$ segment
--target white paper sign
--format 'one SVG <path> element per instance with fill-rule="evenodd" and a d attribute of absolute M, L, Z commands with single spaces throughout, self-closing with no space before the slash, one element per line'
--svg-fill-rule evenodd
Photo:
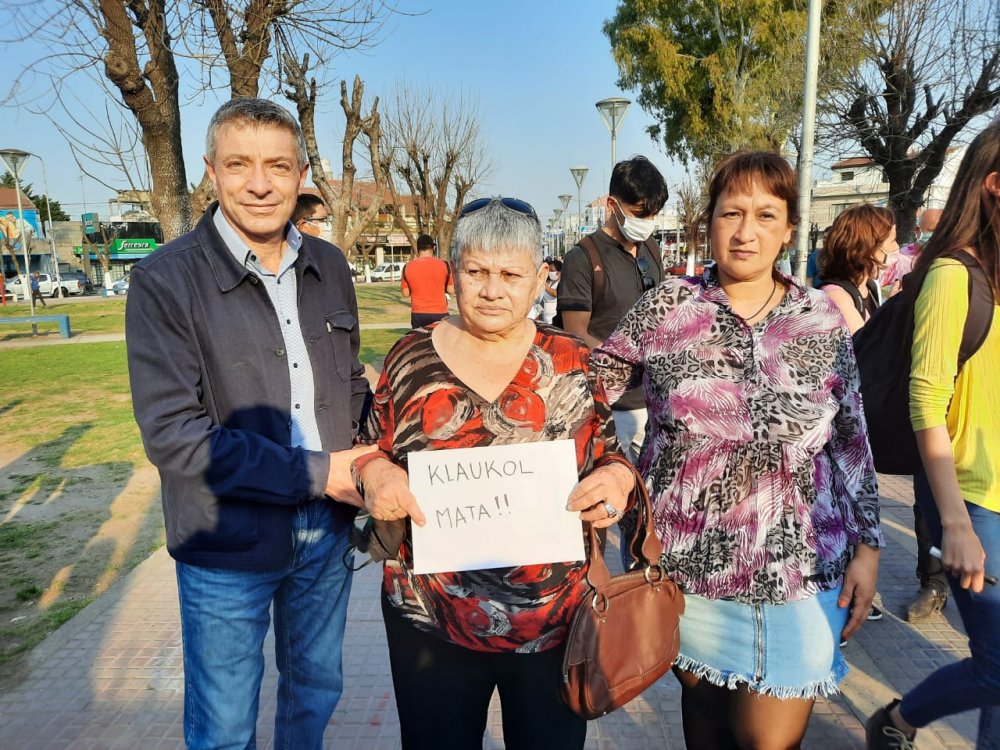
<path fill-rule="evenodd" d="M 412 526 L 414 572 L 421 574 L 582 560 L 584 555 L 582 526 L 577 513 L 566 510 L 569 493 L 578 481 L 574 440 L 558 441 L 409 453 L 409 485 L 427 520 L 425 527 Z"/>

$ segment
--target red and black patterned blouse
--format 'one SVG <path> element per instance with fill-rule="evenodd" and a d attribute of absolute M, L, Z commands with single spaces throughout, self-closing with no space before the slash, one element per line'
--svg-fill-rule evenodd
<path fill-rule="evenodd" d="M 358 465 L 385 454 L 406 469 L 408 452 L 570 439 L 575 441 L 579 476 L 608 461 L 628 462 L 619 451 L 608 403 L 589 364 L 590 352 L 583 343 L 559 329 L 538 323 L 534 342 L 517 374 L 495 401 L 488 402 L 461 382 L 442 361 L 431 342 L 431 327 L 415 330 L 398 341 L 387 355 L 366 430 L 370 440 L 382 449 L 359 460 Z M 586 590 L 584 561 L 422 575 L 412 573 L 412 556 L 408 539 L 401 548 L 401 561 L 387 561 L 384 570 L 384 591 L 390 603 L 414 626 L 465 648 L 490 652 L 540 652 L 563 643 L 571 616 Z"/>

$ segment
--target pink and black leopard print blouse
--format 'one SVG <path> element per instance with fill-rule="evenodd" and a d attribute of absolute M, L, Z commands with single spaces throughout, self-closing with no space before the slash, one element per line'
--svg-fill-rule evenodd
<path fill-rule="evenodd" d="M 775 604 L 801 599 L 839 586 L 855 544 L 881 546 L 877 481 L 864 423 L 857 368 L 849 333 L 836 306 L 823 294 L 784 277 L 788 290 L 780 304 L 752 328 L 730 309 L 727 296 L 710 269 L 703 278 L 669 279 L 642 297 L 591 360 L 600 373 L 610 402 L 632 385 L 643 384 L 649 411 L 649 436 L 638 465 L 653 495 L 655 520 L 669 573 L 686 590 L 709 598 Z"/>

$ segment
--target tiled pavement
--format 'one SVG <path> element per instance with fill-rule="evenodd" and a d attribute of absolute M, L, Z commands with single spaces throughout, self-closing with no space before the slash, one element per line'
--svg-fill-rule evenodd
<path fill-rule="evenodd" d="M 12 688 L 0 693 L 0 748 L 6 750 L 173 748 L 181 747 L 183 690 L 176 591 L 171 561 L 161 548 L 130 575 L 39 646 L 32 655 L 27 675 Z M 804 747 L 837 749 L 863 748 L 863 717 L 916 682 L 928 671 L 967 653 L 954 606 L 919 627 L 899 619 L 915 588 L 913 573 L 915 554 L 909 481 L 900 478 L 882 477 L 883 515 L 888 547 L 882 558 L 879 589 L 887 613 L 884 621 L 867 624 L 845 650 L 853 669 L 838 700 L 817 702 Z M 345 646 L 346 691 L 325 737 L 329 748 L 398 748 L 398 729 L 378 600 L 378 572 L 373 565 L 357 574 L 352 595 Z M 586 747 L 605 749 L 683 748 L 678 685 L 669 675 L 626 708 L 591 724 Z M 976 715 L 970 713 L 939 722 L 919 734 L 920 750 L 973 747 Z M 262 693 L 258 740 L 261 748 L 271 748 L 276 673 L 270 657 Z M 494 701 L 484 748 L 503 748 L 498 707 Z"/>

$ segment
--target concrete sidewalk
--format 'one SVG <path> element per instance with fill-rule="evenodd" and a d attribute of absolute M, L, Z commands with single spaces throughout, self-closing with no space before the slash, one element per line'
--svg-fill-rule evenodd
<path fill-rule="evenodd" d="M 0 748 L 42 750 L 140 748 L 144 750 L 182 747 L 183 680 L 176 588 L 171 560 L 162 548 L 131 574 L 40 645 L 31 656 L 28 675 L 15 687 L 0 694 Z M 913 626 L 900 619 L 914 591 L 915 542 L 912 531 L 912 494 L 908 480 L 881 476 L 884 527 L 888 544 L 881 563 L 879 589 L 886 612 L 884 621 L 868 623 L 844 650 L 853 669 L 838 699 L 817 702 L 804 748 L 863 749 L 863 720 L 873 709 L 916 684 L 928 671 L 968 654 L 954 605 L 921 626 Z M 398 728 L 379 604 L 379 569 L 371 565 L 357 574 L 352 593 L 344 652 L 346 685 L 344 696 L 326 734 L 328 748 L 399 748 Z M 587 748 L 632 750 L 683 748 L 679 686 L 670 675 L 625 708 L 590 725 Z M 919 749 L 973 748 L 977 716 L 969 713 L 938 722 L 919 734 Z M 276 672 L 273 663 L 273 642 L 269 642 L 258 729 L 258 747 L 272 748 Z M 484 748 L 503 748 L 498 705 L 494 699 Z"/>

